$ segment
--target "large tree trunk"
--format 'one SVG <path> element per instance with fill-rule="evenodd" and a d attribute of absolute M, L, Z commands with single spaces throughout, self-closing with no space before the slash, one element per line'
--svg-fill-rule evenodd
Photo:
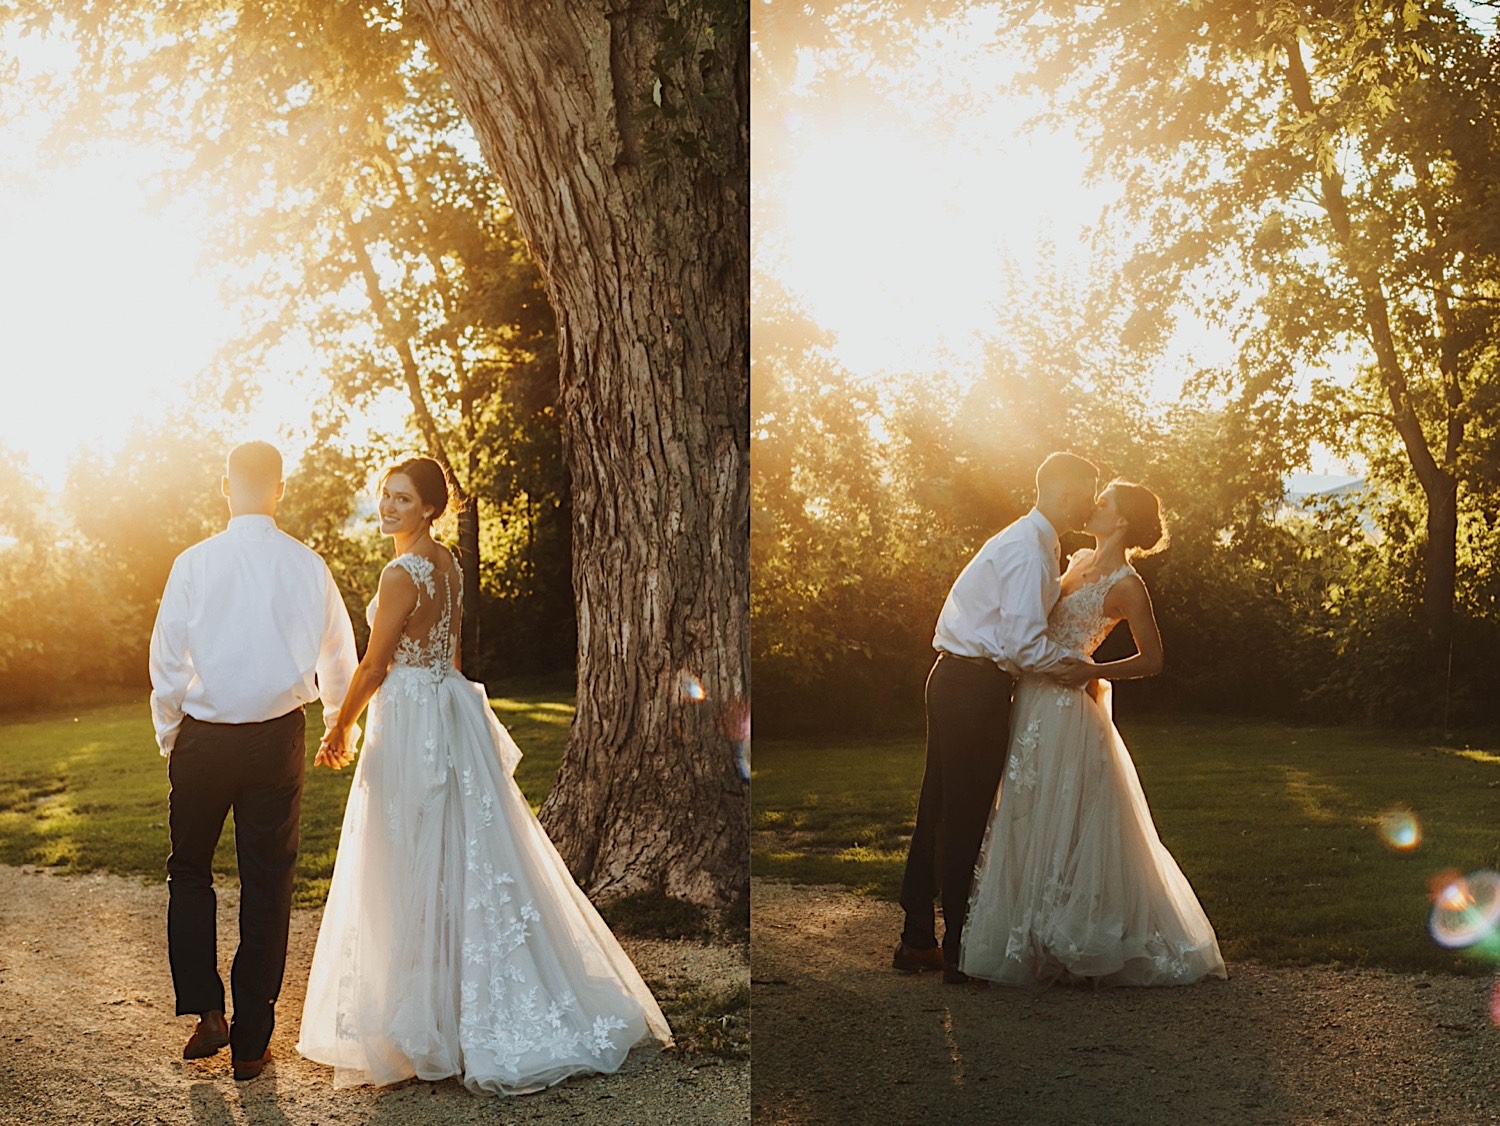
<path fill-rule="evenodd" d="M 573 489 L 573 563 L 578 625 L 578 709 L 565 758 L 542 818 L 581 884 L 602 898 L 650 889 L 703 904 L 723 904 L 744 896 L 748 878 L 748 792 L 740 755 L 748 724 L 748 30 L 735 3 L 691 5 L 653 0 L 585 5 L 554 0 L 412 0 L 411 5 L 514 206 L 555 306 L 561 355 L 562 428 Z M 712 38 L 702 36 L 704 6 L 721 13 Z"/>
<path fill-rule="evenodd" d="M 1451 649 L 1456 588 L 1456 564 L 1458 531 L 1457 482 L 1452 474 L 1441 472 L 1431 484 L 1424 478 L 1422 482 L 1426 504 L 1426 542 L 1423 546 L 1423 590 L 1420 610 L 1422 627 L 1432 671 L 1437 674 L 1446 669 Z"/>

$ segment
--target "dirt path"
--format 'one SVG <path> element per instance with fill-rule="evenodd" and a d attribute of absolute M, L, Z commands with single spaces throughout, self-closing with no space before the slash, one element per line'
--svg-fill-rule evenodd
<path fill-rule="evenodd" d="M 937 975 L 899 976 L 888 965 L 900 925 L 899 907 L 838 889 L 756 882 L 752 894 L 752 990 L 756 1025 L 754 1122 L 767 1125 L 949 1122 L 1064 1123 L 1481 1123 L 1500 1122 L 1500 1034 L 1488 1018 L 1491 980 L 1321 969 L 1286 970 L 1231 963 L 1229 981 L 1163 990 L 988 989 L 944 985 Z"/>
<path fill-rule="evenodd" d="M 331 1070 L 300 1059 L 293 1048 L 320 913 L 301 909 L 293 916 L 286 984 L 277 1007 L 279 1023 L 272 1042 L 273 1063 L 261 1077 L 246 1084 L 232 1081 L 227 1050 L 207 1061 L 183 1061 L 179 1054 L 194 1020 L 176 1016 L 164 944 L 166 887 L 104 875 L 69 877 L 0 866 L 0 1123 L 177 1124 L 241 1123 L 264 1124 L 545 1122 L 687 1124 L 745 1123 L 749 1098 L 749 1064 L 683 1060 L 670 1053 L 636 1051 L 617 1075 L 574 1079 L 540 1094 L 511 1099 L 473 1096 L 456 1081 L 333 1091 Z M 743 981 L 747 968 L 740 951 L 699 944 L 625 939 L 623 944 L 647 979 L 670 984 Z M 220 951 L 226 982 L 235 939 L 237 892 L 220 891 Z"/>

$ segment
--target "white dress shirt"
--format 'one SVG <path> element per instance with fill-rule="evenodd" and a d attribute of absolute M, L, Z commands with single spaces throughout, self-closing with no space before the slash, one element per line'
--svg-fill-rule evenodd
<path fill-rule="evenodd" d="M 1035 508 L 988 540 L 955 580 L 940 613 L 933 642 L 934 648 L 959 656 L 988 658 L 1014 676 L 1047 670 L 1063 659 L 1079 655 L 1056 645 L 1047 635 L 1047 619 L 1060 594 L 1059 538 L 1050 521 Z"/>
<path fill-rule="evenodd" d="M 161 754 L 170 755 L 184 714 L 204 722 L 232 724 L 265 721 L 287 713 L 320 696 L 327 726 L 334 723 L 358 663 L 352 624 L 329 569 L 317 553 L 278 529 L 270 515 L 243 515 L 232 518 L 225 531 L 187 549 L 174 562 L 162 598 L 150 644 L 151 710 Z"/>

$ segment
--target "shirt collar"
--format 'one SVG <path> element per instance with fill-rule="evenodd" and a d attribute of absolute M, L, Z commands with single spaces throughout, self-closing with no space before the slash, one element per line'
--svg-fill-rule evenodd
<path fill-rule="evenodd" d="M 1059 534 L 1048 518 L 1034 507 L 1029 512 L 1026 517 L 1037 529 L 1042 536 L 1045 543 L 1056 552 L 1060 547 L 1060 541 Z"/>
<path fill-rule="evenodd" d="M 278 530 L 274 517 L 262 514 L 247 514 L 232 517 L 228 524 L 227 530 L 241 533 L 248 532 L 265 534 L 263 533 Z"/>

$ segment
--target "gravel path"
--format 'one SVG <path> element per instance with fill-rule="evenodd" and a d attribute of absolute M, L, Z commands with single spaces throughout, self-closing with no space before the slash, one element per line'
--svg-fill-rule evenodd
<path fill-rule="evenodd" d="M 182 1061 L 180 1051 L 195 1021 L 176 1016 L 165 950 L 165 887 L 101 874 L 67 877 L 28 868 L 0 867 L 0 1123 L 174 1124 L 249 1123 L 265 1126 L 375 1122 L 393 1124 L 528 1122 L 694 1124 L 745 1123 L 749 1098 L 748 1062 L 687 1061 L 670 1052 L 638 1049 L 615 1076 L 577 1078 L 538 1094 L 515 1098 L 475 1097 L 455 1081 L 333 1091 L 331 1070 L 302 1060 L 293 1048 L 320 913 L 313 909 L 294 912 L 285 988 L 278 1003 L 272 1065 L 254 1082 L 233 1082 L 227 1049 L 206 1061 Z M 742 982 L 748 970 L 741 950 L 694 943 L 623 939 L 623 944 L 646 978 L 668 985 Z M 220 951 L 225 981 L 235 942 L 237 891 L 220 889 Z"/>
<path fill-rule="evenodd" d="M 752 991 L 757 1031 L 752 1121 L 758 1124 L 965 1123 L 1322 1123 L 1500 1123 L 1500 1034 L 1488 1018 L 1491 980 L 1324 969 L 1272 969 L 1253 964 L 1230 964 L 1230 980 L 1177 989 L 987 989 L 944 985 L 937 974 L 899 975 L 888 964 L 900 927 L 899 907 L 837 889 L 755 881 L 752 893 Z"/>

